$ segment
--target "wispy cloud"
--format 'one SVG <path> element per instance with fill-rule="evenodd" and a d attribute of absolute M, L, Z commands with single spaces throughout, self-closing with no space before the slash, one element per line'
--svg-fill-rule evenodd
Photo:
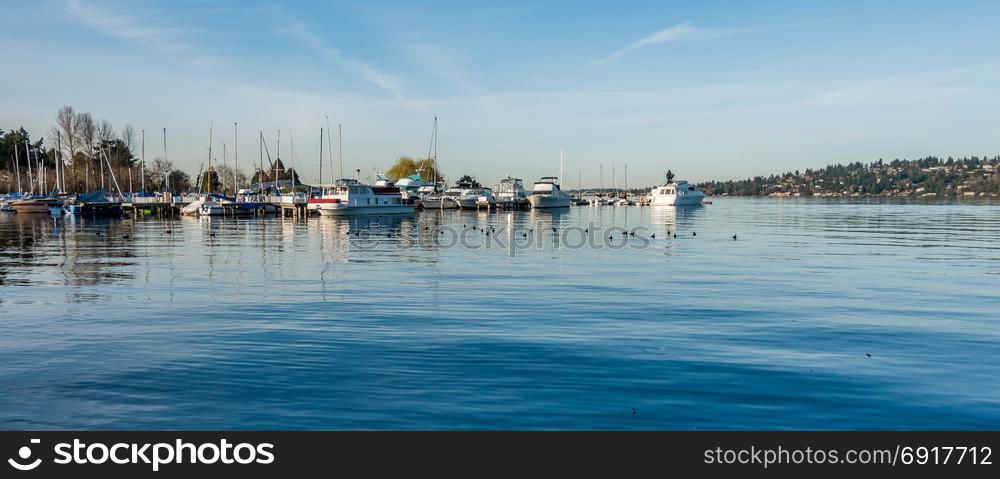
<path fill-rule="evenodd" d="M 68 0 L 65 2 L 66 12 L 72 17 L 100 33 L 108 36 L 142 44 L 173 52 L 184 49 L 186 45 L 172 37 L 166 30 L 144 24 L 136 19 L 122 13 L 98 6 L 92 3 L 85 3 L 78 0 Z"/>
<path fill-rule="evenodd" d="M 370 64 L 348 55 L 341 50 L 329 44 L 311 30 L 302 22 L 289 19 L 276 29 L 280 34 L 284 35 L 321 54 L 330 61 L 360 76 L 374 85 L 392 94 L 399 100 L 403 100 L 403 90 L 392 76 L 382 71 Z"/>
<path fill-rule="evenodd" d="M 636 50 L 649 46 L 676 42 L 717 39 L 738 35 L 792 29 L 803 27 L 807 24 L 717 28 L 702 28 L 686 22 L 674 25 L 646 36 L 621 49 L 603 58 L 590 62 L 586 66 L 591 67 L 610 62 Z"/>
<path fill-rule="evenodd" d="M 422 65 L 432 74 L 441 79 L 449 85 L 466 94 L 480 93 L 480 89 L 467 69 L 463 66 L 460 53 L 453 47 L 436 44 L 406 41 L 404 48 L 414 59 L 418 64 Z"/>

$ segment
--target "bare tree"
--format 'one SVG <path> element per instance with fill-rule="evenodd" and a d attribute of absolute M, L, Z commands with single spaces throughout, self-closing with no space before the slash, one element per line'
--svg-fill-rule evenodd
<path fill-rule="evenodd" d="M 94 162 L 94 144 L 97 134 L 97 126 L 91 113 L 82 113 L 78 115 L 79 125 L 77 129 L 78 137 L 77 141 L 81 146 L 86 145 L 88 149 L 87 152 L 87 162 L 85 165 L 84 179 L 85 178 L 84 188 L 89 190 L 90 172 L 96 166 Z"/>
<path fill-rule="evenodd" d="M 234 174 L 237 181 L 241 184 L 247 184 L 246 175 L 241 171 L 237 171 L 232 166 L 226 165 L 218 167 L 213 165 L 213 169 L 217 174 L 221 183 L 227 187 L 224 192 L 233 191 L 233 195 L 237 193 L 234 188 Z"/>
<path fill-rule="evenodd" d="M 111 123 L 107 119 L 102 119 L 99 124 L 97 130 L 97 138 L 102 142 L 112 142 L 115 138 L 115 131 Z"/>
<path fill-rule="evenodd" d="M 122 128 L 121 137 L 120 137 L 125 147 L 130 154 L 134 152 L 134 148 L 136 145 L 136 135 L 133 127 L 129 124 Z"/>
<path fill-rule="evenodd" d="M 99 148 L 103 148 L 105 143 L 109 143 L 115 140 L 115 132 L 113 127 L 110 122 L 105 119 L 102 119 L 97 129 L 97 136 L 100 143 Z M 98 152 L 97 160 L 100 166 L 101 190 L 106 189 L 106 180 L 105 161 L 102 161 L 102 155 Z"/>
<path fill-rule="evenodd" d="M 78 129 L 80 126 L 80 121 L 79 117 L 71 106 L 65 106 L 58 110 L 56 117 L 56 126 L 52 128 L 50 135 L 54 143 L 58 136 L 65 148 L 68 158 L 72 158 L 77 149 L 79 136 Z"/>
<path fill-rule="evenodd" d="M 155 158 L 147 169 L 147 172 L 150 176 L 151 184 L 155 185 L 154 188 L 168 189 L 167 183 L 169 175 L 174 169 L 172 162 L 161 158 Z"/>
<path fill-rule="evenodd" d="M 78 144 L 77 142 L 79 122 L 78 116 L 72 107 L 67 105 L 58 110 L 56 116 L 56 126 L 51 128 L 49 136 L 52 144 L 61 146 L 60 151 L 51 159 L 55 162 L 59 163 L 56 170 L 57 172 L 66 165 L 67 158 L 71 161 L 77 149 Z"/>

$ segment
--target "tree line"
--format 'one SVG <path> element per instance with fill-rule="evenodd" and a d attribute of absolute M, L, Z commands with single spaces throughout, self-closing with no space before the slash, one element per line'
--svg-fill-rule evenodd
<path fill-rule="evenodd" d="M 62 186 L 65 192 L 76 193 L 97 190 L 131 192 L 158 192 L 219 191 L 235 195 L 237 184 L 241 187 L 248 184 L 247 176 L 232 165 L 220 163 L 214 157 L 209 168 L 201 169 L 193 178 L 167 158 L 165 134 L 147 134 L 143 153 L 142 132 L 127 124 L 118 130 L 106 119 L 97 120 L 90 112 L 76 112 L 72 106 L 64 106 L 57 111 L 54 124 L 44 137 L 35 138 L 22 127 L 5 131 L 0 128 L 0 192 L 29 191 L 48 193 Z M 302 183 L 294 168 L 285 168 L 279 157 L 262 169 L 257 167 L 249 182 Z M 57 165 L 62 179 L 61 185 L 56 185 Z M 43 180 L 39 166 L 43 166 L 46 173 Z M 145 152 L 146 162 L 141 161 Z"/>
<path fill-rule="evenodd" d="M 760 176 L 739 180 L 713 181 L 697 184 L 706 194 L 748 196 L 780 194 L 819 195 L 932 195 L 952 196 L 967 194 L 1000 194 L 1000 156 L 986 157 L 941 158 L 930 156 L 914 160 L 896 159 L 889 161 L 879 160 L 865 164 L 859 162 L 831 165 L 818 169 L 795 170 L 778 175 Z"/>
<path fill-rule="evenodd" d="M 67 192 L 82 192 L 100 189 L 112 191 L 119 187 L 123 190 L 137 191 L 143 186 L 149 191 L 169 190 L 185 191 L 191 188 L 190 177 L 163 156 L 154 156 L 142 166 L 139 156 L 139 133 L 129 124 L 117 130 L 107 119 L 97 120 L 90 112 L 77 112 L 69 105 L 57 111 L 54 126 L 50 129 L 46 138 L 33 138 L 23 127 L 7 131 L 0 129 L 0 187 L 10 192 L 16 190 L 19 179 L 22 191 L 32 188 L 37 192 L 48 192 L 55 189 L 55 172 L 58 165 L 63 177 L 63 186 Z M 43 186 L 37 167 L 42 164 L 49 171 Z"/>

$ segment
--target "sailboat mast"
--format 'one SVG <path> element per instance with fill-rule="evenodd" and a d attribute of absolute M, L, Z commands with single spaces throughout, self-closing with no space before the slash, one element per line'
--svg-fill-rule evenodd
<path fill-rule="evenodd" d="M 323 127 L 321 127 L 320 136 L 319 159 L 319 184 L 322 184 L 323 174 Z"/>
<path fill-rule="evenodd" d="M 30 190 L 29 193 L 33 194 L 35 187 L 35 180 L 32 175 L 32 171 L 30 153 L 30 145 L 27 139 L 25 140 L 26 154 L 26 162 L 28 169 L 28 176 L 29 186 Z"/>
<path fill-rule="evenodd" d="M 330 163 L 330 171 L 331 177 L 334 173 L 334 156 L 332 152 L 332 130 L 330 126 L 329 120 L 329 116 L 325 114 L 326 124 L 326 134 L 327 144 L 328 160 Z M 341 173 L 342 176 L 342 170 Z"/>
<path fill-rule="evenodd" d="M 19 169 L 19 155 L 17 142 L 14 142 L 15 154 L 14 162 L 17 187 L 19 193 L 23 191 L 21 187 L 21 181 Z"/>
<path fill-rule="evenodd" d="M 220 171 L 224 171 L 225 169 L 227 158 L 227 147 L 225 142 L 222 143 L 223 149 L 223 163 L 222 167 Z M 225 182 L 226 178 L 220 174 L 220 179 L 222 191 L 222 194 L 225 194 L 226 190 L 225 186 Z"/>
<path fill-rule="evenodd" d="M 280 128 L 277 132 L 276 153 L 276 160 L 274 164 L 274 169 L 275 173 L 274 180 L 275 187 L 278 192 L 280 197 L 280 187 L 278 181 L 279 168 L 280 158 Z"/>
<path fill-rule="evenodd" d="M 259 188 L 263 183 L 263 176 L 264 172 L 263 165 L 263 142 L 262 129 L 259 132 L 259 148 L 260 152 L 259 169 L 258 180 L 257 184 Z M 262 187 L 261 189 L 262 193 L 263 191 Z"/>
<path fill-rule="evenodd" d="M 435 175 L 434 176 L 434 183 L 435 189 L 438 182 L 438 171 L 439 167 L 438 160 L 438 120 L 435 114 L 434 120 L 433 131 L 433 160 L 432 164 L 434 168 Z"/>
<path fill-rule="evenodd" d="M 46 194 L 47 190 L 47 179 L 45 175 L 46 172 L 44 166 L 44 162 L 39 158 L 38 149 L 36 149 L 35 154 L 37 171 L 39 172 L 40 186 L 39 194 Z"/>
<path fill-rule="evenodd" d="M 234 122 L 234 169 L 233 173 L 234 177 L 234 194 L 238 194 L 239 189 L 238 178 L 238 126 L 237 122 Z"/>
<path fill-rule="evenodd" d="M 211 179 L 211 170 L 213 133 L 214 126 L 214 122 L 210 122 L 210 139 L 208 153 L 208 167 L 205 172 L 208 177 L 207 193 L 211 193 L 212 184 Z"/>
<path fill-rule="evenodd" d="M 564 155 L 564 151 L 562 147 L 560 149 L 560 163 L 559 178 L 559 182 L 561 183 L 563 175 Z"/>
<path fill-rule="evenodd" d="M 338 124 L 338 141 L 339 153 L 340 173 L 340 177 L 343 178 L 343 152 L 342 129 L 342 124 Z"/>
<path fill-rule="evenodd" d="M 144 128 L 141 132 L 141 169 L 140 173 L 141 179 L 140 178 L 141 187 L 141 191 L 145 192 L 144 180 L 145 176 L 144 172 L 145 156 L 145 139 Z"/>
<path fill-rule="evenodd" d="M 163 141 L 163 155 L 164 163 L 168 165 L 167 152 L 166 127 L 164 127 L 162 131 Z M 173 192 L 170 180 L 171 173 L 172 172 L 168 171 L 165 181 L 167 190 L 171 192 L 171 197 L 173 196 Z"/>
<path fill-rule="evenodd" d="M 292 187 L 291 189 L 291 193 L 293 197 L 293 201 L 294 203 L 295 187 L 295 175 L 294 173 L 295 157 L 294 140 L 292 135 L 292 131 L 290 128 L 289 132 L 290 154 L 290 165 L 289 169 L 293 170 L 291 175 L 290 173 Z"/>
<path fill-rule="evenodd" d="M 63 191 L 59 166 L 61 162 L 61 132 L 57 131 L 57 145 L 56 156 L 55 160 L 56 170 L 56 186 L 60 193 L 64 192 Z"/>

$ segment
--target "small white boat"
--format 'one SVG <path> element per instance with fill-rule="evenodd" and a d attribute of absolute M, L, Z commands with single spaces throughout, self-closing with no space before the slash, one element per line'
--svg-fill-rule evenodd
<path fill-rule="evenodd" d="M 571 200 L 570 195 L 561 190 L 556 177 L 544 177 L 534 183 L 532 192 L 528 199 L 533 208 L 556 208 L 569 207 Z"/>
<path fill-rule="evenodd" d="M 193 216 L 202 214 L 203 209 L 209 211 L 218 204 L 217 200 L 213 197 L 209 195 L 206 195 L 199 197 L 187 205 L 181 208 L 180 213 L 183 215 Z"/>
<path fill-rule="evenodd" d="M 495 195 L 493 193 L 492 189 L 484 187 L 477 192 L 477 199 L 476 208 L 492 208 L 496 206 L 497 202 Z"/>
<path fill-rule="evenodd" d="M 475 209 L 478 203 L 483 188 L 477 184 L 472 182 L 458 182 L 456 185 L 447 189 L 442 193 L 429 195 L 420 199 L 425 209 Z"/>
<path fill-rule="evenodd" d="M 404 204 L 399 189 L 394 186 L 374 186 L 365 185 L 354 179 L 342 179 L 331 185 L 318 185 L 321 189 L 320 194 L 308 199 L 307 206 L 313 206 L 323 216 L 370 215 L 389 214 L 411 214 L 414 209 L 412 205 Z"/>
<path fill-rule="evenodd" d="M 652 188 L 650 196 L 650 204 L 653 206 L 675 206 L 700 205 L 705 197 L 704 193 L 696 189 L 686 181 L 682 180 L 674 182 L 669 181 L 665 184 Z"/>
<path fill-rule="evenodd" d="M 200 216 L 220 216 L 226 214 L 226 210 L 224 206 L 220 203 L 216 202 L 204 202 L 201 206 L 197 213 Z"/>

